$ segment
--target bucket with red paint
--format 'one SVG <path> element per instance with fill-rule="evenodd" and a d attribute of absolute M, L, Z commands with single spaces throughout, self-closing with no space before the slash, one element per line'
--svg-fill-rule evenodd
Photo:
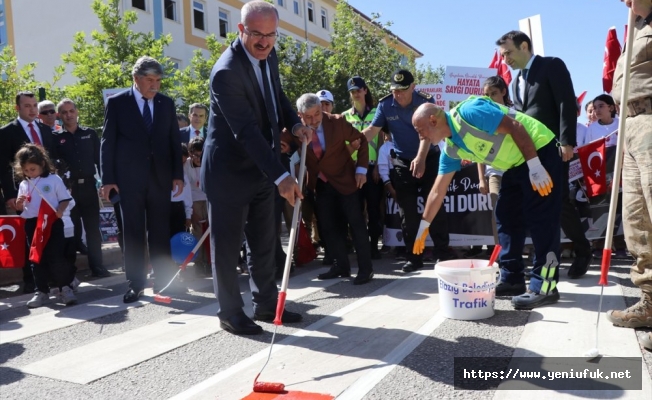
<path fill-rule="evenodd" d="M 435 271 L 438 277 L 440 312 L 447 318 L 461 320 L 474 320 L 490 318 L 494 315 L 495 289 L 500 279 L 500 272 L 497 262 L 489 266 L 487 260 L 474 259 L 474 260 L 468 259 L 464 260 L 453 260 L 440 262 L 435 265 Z"/>

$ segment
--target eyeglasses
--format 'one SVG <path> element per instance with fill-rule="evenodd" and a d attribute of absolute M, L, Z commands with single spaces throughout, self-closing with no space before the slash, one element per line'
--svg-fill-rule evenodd
<path fill-rule="evenodd" d="M 51 115 L 56 113 L 56 111 L 54 110 L 45 110 L 40 112 L 41 115 Z"/>
<path fill-rule="evenodd" d="M 200 158 L 202 157 L 202 153 L 192 153 L 191 156 L 193 158 Z"/>
<path fill-rule="evenodd" d="M 243 29 L 245 33 L 249 35 L 258 40 L 264 38 L 272 40 L 275 40 L 279 35 L 278 31 L 272 33 L 266 34 L 262 34 L 261 32 L 255 31 L 249 31 L 245 26 Z"/>

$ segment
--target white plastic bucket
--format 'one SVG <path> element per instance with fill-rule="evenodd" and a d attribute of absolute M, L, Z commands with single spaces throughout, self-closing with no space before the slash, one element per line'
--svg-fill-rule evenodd
<path fill-rule="evenodd" d="M 490 318 L 494 315 L 495 288 L 500 279 L 500 272 L 497 262 L 488 267 L 488 260 L 473 259 L 453 260 L 436 263 L 435 270 L 438 277 L 439 289 L 440 312 L 447 318 L 461 320 L 474 320 Z"/>

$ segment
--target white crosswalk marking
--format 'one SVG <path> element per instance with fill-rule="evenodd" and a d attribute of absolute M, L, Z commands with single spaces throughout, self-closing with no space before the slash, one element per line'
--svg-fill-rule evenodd
<path fill-rule="evenodd" d="M 320 272 L 312 266 L 300 271 L 291 280 L 288 294 L 289 308 L 304 313 L 307 322 L 280 327 L 270 360 L 260 381 L 285 383 L 287 390 L 324 394 L 346 400 L 388 398 L 447 398 L 455 395 L 452 384 L 453 357 L 492 356 L 482 348 L 489 346 L 514 357 L 561 357 L 580 356 L 595 345 L 595 321 L 599 290 L 596 271 L 583 279 L 558 283 L 563 299 L 557 304 L 527 312 L 511 310 L 506 299 L 497 300 L 495 317 L 478 321 L 449 321 L 439 314 L 438 284 L 432 267 L 406 276 L 395 272 L 397 265 L 383 259 L 375 264 L 376 278 L 368 285 L 352 286 L 349 279 L 318 281 L 313 278 Z M 4 398 L 42 397 L 51 391 L 64 392 L 71 398 L 123 398 L 129 390 L 141 398 L 204 399 L 241 399 L 252 392 L 253 379 L 269 356 L 269 336 L 240 337 L 221 331 L 208 279 L 191 282 L 194 291 L 177 299 L 169 306 L 154 304 L 148 295 L 135 305 L 123 305 L 121 295 L 104 287 L 123 284 L 122 277 L 111 277 L 83 287 L 82 293 L 93 293 L 92 299 L 75 306 L 54 310 L 28 310 L 24 305 L 26 295 L 4 300 L 0 306 L 0 379 Z M 599 349 L 605 357 L 641 357 L 641 350 L 633 330 L 614 327 L 601 317 Z M 555 396 L 561 398 L 597 398 L 652 399 L 652 380 L 645 359 L 642 363 L 642 391 L 625 390 L 615 387 L 597 391 L 556 391 Z M 550 391 L 489 390 L 481 396 L 498 400 L 550 398 Z M 603 310 L 624 308 L 623 292 L 617 284 L 605 288 Z M 115 322 L 109 322 L 111 333 L 85 338 L 76 346 L 74 338 L 96 329 L 88 329 L 98 318 L 109 319 L 119 314 Z M 240 280 L 242 297 L 250 304 L 249 281 L 244 275 Z M 268 333 L 274 329 L 272 324 L 262 323 Z M 510 368 L 517 369 L 516 358 Z M 251 315 L 250 305 L 244 311 Z"/>

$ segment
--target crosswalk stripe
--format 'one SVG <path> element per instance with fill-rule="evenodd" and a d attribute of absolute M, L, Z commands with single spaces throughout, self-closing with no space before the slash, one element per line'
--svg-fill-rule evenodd
<path fill-rule="evenodd" d="M 431 317 L 438 309 L 434 271 L 430 270 L 420 274 L 398 279 L 376 291 L 274 345 L 272 359 L 260 378 L 266 382 L 285 382 L 287 390 L 330 394 L 337 395 L 362 376 L 378 367 L 402 357 L 402 351 L 395 348 L 408 344 L 415 346 L 413 332 L 432 327 L 436 321 L 440 323 L 441 319 Z M 239 399 L 251 392 L 253 379 L 262 366 L 269 351 L 267 348 L 179 394 L 172 399 L 213 399 L 217 395 L 221 399 Z"/>
<path fill-rule="evenodd" d="M 88 303 L 82 304 L 69 308 L 37 315 L 25 318 L 21 318 L 4 323 L 0 325 L 0 344 L 18 341 L 54 330 L 63 328 L 132 308 L 141 306 L 150 302 L 142 299 L 138 302 L 130 304 L 123 304 L 123 295 L 119 295 Z"/>
<path fill-rule="evenodd" d="M 86 384 L 164 353 L 220 331 L 219 321 L 215 316 L 217 309 L 217 303 L 206 306 L 118 335 L 94 342 L 77 348 L 33 363 L 19 369 L 26 373 L 82 384 Z M 312 279 L 312 274 L 301 274 L 292 279 L 290 287 L 301 287 L 301 290 L 288 290 L 288 300 L 292 301 L 320 290 L 327 286 L 337 284 L 341 280 L 317 281 Z M 251 315 L 251 306 L 244 310 Z"/>
<path fill-rule="evenodd" d="M 588 350 L 595 347 L 595 325 L 599 300 L 600 288 L 597 284 L 600 271 L 590 271 L 582 281 L 561 280 L 558 285 L 562 300 L 555 305 L 537 308 L 532 312 L 512 357 L 583 357 Z M 620 285 L 610 285 L 605 287 L 599 329 L 599 348 L 603 357 L 641 357 L 641 352 L 634 330 L 614 326 L 604 318 L 604 313 L 610 309 L 620 310 L 626 307 Z M 652 399 L 652 384 L 649 374 L 643 364 L 643 394 L 639 391 L 623 391 L 619 389 L 592 391 L 576 391 L 564 394 L 556 392 L 555 396 L 561 399 L 580 396 L 586 398 Z M 521 399 L 525 396 L 531 399 L 549 399 L 550 393 L 544 390 L 499 390 L 506 385 L 502 384 L 495 393 L 494 400 L 502 400 Z M 513 360 L 509 367 L 515 370 L 519 367 Z M 595 282 L 595 286 L 585 286 L 587 281 Z"/>

